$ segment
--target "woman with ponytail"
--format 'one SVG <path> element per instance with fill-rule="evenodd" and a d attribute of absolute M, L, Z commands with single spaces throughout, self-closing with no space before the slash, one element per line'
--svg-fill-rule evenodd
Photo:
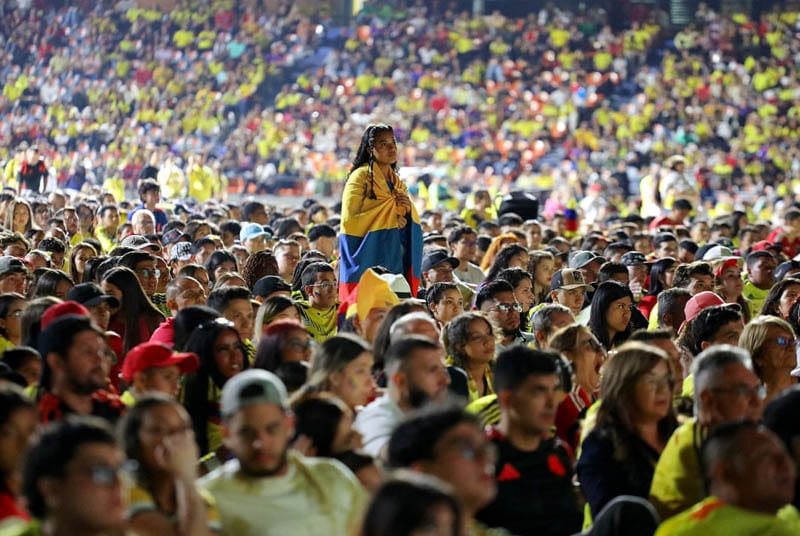
<path fill-rule="evenodd" d="M 366 269 L 377 266 L 383 266 L 393 273 L 405 275 L 414 296 L 417 292 L 421 270 L 422 246 L 422 235 L 418 214 L 409 197 L 407 188 L 397 173 L 397 145 L 392 127 L 384 124 L 374 124 L 368 126 L 363 135 L 343 191 L 340 243 L 340 300 L 346 301 Z"/>

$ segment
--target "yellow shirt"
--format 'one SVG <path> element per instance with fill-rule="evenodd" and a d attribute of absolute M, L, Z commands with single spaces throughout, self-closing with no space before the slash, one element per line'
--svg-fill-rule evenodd
<path fill-rule="evenodd" d="M 127 494 L 126 501 L 128 519 L 131 519 L 139 514 L 147 512 L 158 511 L 158 507 L 150 492 L 136 482 L 125 490 Z M 205 490 L 200 489 L 198 490 L 206 505 L 206 516 L 209 530 L 218 533 L 221 529 L 219 513 L 216 507 L 213 496 Z"/>
<path fill-rule="evenodd" d="M 213 495 L 221 517 L 222 534 L 241 536 L 274 536 L 297 535 L 311 536 L 352 535 L 358 530 L 368 499 L 366 491 L 352 473 L 338 461 L 325 458 L 306 458 L 290 450 L 287 460 L 287 469 L 284 475 L 269 477 L 249 477 L 241 474 L 238 459 L 231 460 L 199 480 L 199 485 Z"/>
<path fill-rule="evenodd" d="M 650 501 L 664 520 L 684 511 L 705 497 L 705 492 L 699 457 L 700 448 L 707 434 L 707 429 L 697 423 L 696 419 L 692 418 L 677 428 L 669 439 L 660 457 L 655 469 L 650 492 Z"/>
<path fill-rule="evenodd" d="M 777 515 L 773 516 L 736 507 L 725 503 L 714 497 L 708 497 L 689 510 L 662 523 L 656 532 L 656 536 L 713 536 L 718 535 L 757 536 L 784 536 L 800 534 L 800 517 L 796 509 L 790 505 L 783 508 Z"/>

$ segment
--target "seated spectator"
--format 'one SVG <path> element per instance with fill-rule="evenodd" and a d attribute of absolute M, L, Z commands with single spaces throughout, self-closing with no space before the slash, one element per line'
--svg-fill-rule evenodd
<path fill-rule="evenodd" d="M 253 364 L 255 368 L 276 372 L 283 364 L 294 362 L 310 362 L 312 357 L 315 345 L 307 329 L 299 320 L 290 320 L 286 319 L 274 322 L 264 330 L 256 352 Z"/>
<path fill-rule="evenodd" d="M 797 302 L 800 297 L 800 279 L 793 277 L 787 277 L 776 283 L 770 290 L 763 303 L 760 313 L 760 315 L 766 315 L 775 316 L 784 320 L 789 320 L 792 306 Z"/>
<path fill-rule="evenodd" d="M 0 430 L 5 441 L 0 442 L 0 523 L 7 524 L 10 518 L 29 521 L 29 514 L 21 500 L 19 475 L 23 466 L 25 449 L 38 424 L 38 416 L 34 404 L 25 394 L 20 387 L 4 382 L 0 386 Z"/>
<path fill-rule="evenodd" d="M 632 310 L 635 306 L 632 293 L 629 288 L 616 281 L 606 281 L 598 286 L 593 298 L 590 311 L 589 327 L 597 339 L 606 350 L 611 350 L 625 342 L 634 330 L 631 324 Z"/>
<path fill-rule="evenodd" d="M 530 273 L 519 267 L 505 269 L 498 274 L 497 279 L 507 281 L 513 286 L 515 299 L 522 307 L 520 314 L 520 330 L 526 333 L 529 329 L 529 324 L 528 320 L 530 311 L 535 301 L 532 289 L 533 283 Z"/>
<path fill-rule="evenodd" d="M 459 280 L 466 284 L 471 285 L 475 288 L 483 282 L 485 275 L 478 265 L 472 262 L 476 255 L 477 249 L 477 235 L 474 229 L 468 226 L 459 226 L 452 230 L 447 237 L 447 241 L 454 258 L 458 259 L 459 263 L 454 269 L 453 273 Z"/>
<path fill-rule="evenodd" d="M 486 530 L 475 517 L 480 510 L 490 504 L 496 495 L 495 473 L 496 447 L 486 438 L 475 417 L 454 406 L 433 406 L 421 411 L 400 424 L 393 432 L 388 447 L 388 461 L 391 467 L 412 469 L 419 472 L 436 477 L 452 487 L 454 493 L 461 505 L 464 515 L 461 531 L 467 534 Z"/>
<path fill-rule="evenodd" d="M 282 280 L 279 276 L 273 275 L 268 275 L 257 280 L 252 286 L 252 294 L 255 299 L 263 303 L 272 296 L 283 296 L 287 298 L 291 298 L 291 285 Z"/>
<path fill-rule="evenodd" d="M 651 318 L 656 317 L 656 328 L 665 329 L 671 329 L 676 334 L 685 321 L 685 306 L 691 296 L 690 292 L 686 289 L 680 288 L 673 288 L 661 292 L 658 296 L 658 301 L 655 309 L 652 311 Z"/>
<path fill-rule="evenodd" d="M 533 341 L 533 335 L 520 330 L 520 315 L 523 307 L 517 302 L 512 285 L 506 281 L 497 280 L 486 283 L 479 291 L 476 297 L 475 304 L 476 308 L 483 313 L 500 331 L 501 336 L 498 342 L 498 348 L 501 350 L 514 344 L 527 344 Z"/>
<path fill-rule="evenodd" d="M 763 403 L 763 392 L 757 376 L 753 372 L 752 362 L 748 353 L 732 346 L 718 345 L 710 348 L 696 357 L 693 364 L 695 416 L 677 428 L 667 443 L 656 465 L 650 492 L 650 499 L 662 518 L 666 519 L 686 510 L 706 496 L 698 450 L 709 430 L 724 423 L 744 419 L 760 420 Z"/>
<path fill-rule="evenodd" d="M 183 407 L 170 396 L 155 394 L 149 394 L 136 402 L 120 423 L 121 445 L 128 459 L 136 462 L 135 483 L 126 490 L 129 527 L 138 534 L 211 535 L 220 531 L 219 516 L 215 508 L 198 491 L 196 486 L 198 450 L 193 437 L 191 418 Z"/>
<path fill-rule="evenodd" d="M 186 276 L 180 276 L 171 280 L 167 286 L 166 291 L 166 305 L 171 315 L 165 319 L 153 333 L 150 339 L 151 342 L 161 342 L 171 347 L 174 343 L 174 324 L 175 318 L 181 310 L 192 306 L 205 305 L 206 301 L 206 296 L 204 288 L 196 279 Z"/>
<path fill-rule="evenodd" d="M 79 284 L 72 288 L 68 293 L 66 299 L 72 301 L 79 303 L 86 308 L 95 324 L 103 330 L 107 330 L 110 322 L 111 315 L 111 311 L 118 309 L 120 305 L 118 300 L 114 297 L 104 293 L 97 283 L 88 282 Z"/>
<path fill-rule="evenodd" d="M 304 322 L 315 341 L 320 343 L 337 334 L 337 297 L 338 285 L 334 270 L 329 264 L 322 262 L 312 262 L 302 272 L 301 281 L 303 292 L 307 298 L 307 303 L 299 303 Z"/>
<path fill-rule="evenodd" d="M 123 354 L 135 346 L 150 339 L 153 333 L 164 320 L 164 317 L 148 298 L 134 272 L 128 268 L 122 267 L 116 267 L 108 271 L 104 276 L 100 285 L 103 292 L 117 299 L 119 307 L 111 312 L 111 318 L 109 322 L 109 329 L 119 335 L 123 341 Z"/>
<path fill-rule="evenodd" d="M 500 408 L 500 423 L 489 429 L 488 436 L 499 452 L 494 465 L 498 492 L 493 502 L 478 512 L 477 518 L 490 527 L 501 527 L 515 534 L 571 534 L 580 528 L 580 515 L 572 483 L 573 474 L 570 450 L 559 439 L 551 437 L 551 431 L 556 421 L 556 407 L 563 392 L 561 384 L 560 361 L 555 355 L 518 346 L 502 351 L 498 357 L 495 372 L 495 382 Z M 519 497 L 527 497 L 522 503 Z"/>
<path fill-rule="evenodd" d="M 400 423 L 404 415 L 430 401 L 441 401 L 445 399 L 450 381 L 444 361 L 444 351 L 438 343 L 426 338 L 417 336 L 409 336 L 392 343 L 384 355 L 384 368 L 387 380 L 387 385 L 385 393 L 365 407 L 356 418 L 354 427 L 363 437 L 364 451 L 376 458 L 384 458 L 384 449 L 389 440 L 394 429 Z"/>
<path fill-rule="evenodd" d="M 584 293 L 589 292 L 594 292 L 593 288 L 585 283 L 583 276 L 579 270 L 563 269 L 555 272 L 551 280 L 550 287 L 550 298 L 553 303 L 562 305 L 566 307 L 572 312 L 573 316 L 577 317 L 583 308 L 584 302 Z"/>
<path fill-rule="evenodd" d="M 758 316 L 749 322 L 741 333 L 739 341 L 739 346 L 750 353 L 752 357 L 754 371 L 766 388 L 766 400 L 767 404 L 781 392 L 797 384 L 797 380 L 791 373 L 797 364 L 796 351 L 797 338 L 790 324 L 779 318 L 771 316 Z"/>
<path fill-rule="evenodd" d="M 636 342 L 622 346 L 605 365 L 600 388 L 601 403 L 597 415 L 595 427 L 583 441 L 581 454 L 577 464 L 577 473 L 581 488 L 593 515 L 600 512 L 608 502 L 621 495 L 631 495 L 646 498 L 649 494 L 655 464 L 677 424 L 671 404 L 673 387 L 666 356 L 663 351 Z"/>
<path fill-rule="evenodd" d="M 222 414 L 224 421 L 226 447 L 235 457 L 200 480 L 200 485 L 213 495 L 220 513 L 223 533 L 234 533 L 246 536 L 263 534 L 265 526 L 277 534 L 303 534 L 308 535 L 353 534 L 359 529 L 367 499 L 366 493 L 353 474 L 337 461 L 323 458 L 306 458 L 290 451 L 291 425 L 284 386 L 273 374 L 262 370 L 251 370 L 239 374 L 226 385 L 222 394 Z"/>
<path fill-rule="evenodd" d="M 0 294 L 0 353 L 13 348 L 22 344 L 21 316 L 26 305 L 26 300 L 23 295 L 13 292 Z"/>
<path fill-rule="evenodd" d="M 34 387 L 38 384 L 43 366 L 41 356 L 37 350 L 31 347 L 25 346 L 19 346 L 14 348 L 10 348 L 4 351 L 0 355 L 0 360 L 7 365 L 15 373 L 22 377 L 26 382 L 27 386 Z"/>
<path fill-rule="evenodd" d="M 461 507 L 444 483 L 435 478 L 410 472 L 398 472 L 391 479 L 383 484 L 374 495 L 365 515 L 362 531 L 363 536 L 383 536 L 390 534 L 401 536 L 410 536 L 427 532 L 440 535 L 455 536 L 461 533 L 462 522 L 461 517 Z"/>
<path fill-rule="evenodd" d="M 494 393 L 493 384 L 492 364 L 495 356 L 495 337 L 494 330 L 491 324 L 483 315 L 473 312 L 467 312 L 455 317 L 446 327 L 443 338 L 446 351 L 448 364 L 459 368 L 466 373 L 468 381 L 468 402 L 472 402 L 480 398 Z"/>
<path fill-rule="evenodd" d="M 532 327 L 536 345 L 540 349 L 547 348 L 550 337 L 558 330 L 574 323 L 574 318 L 572 312 L 567 307 L 557 304 L 547 304 L 535 311 L 532 316 Z"/>
<path fill-rule="evenodd" d="M 690 509 L 664 522 L 656 532 L 657 536 L 679 535 L 685 536 L 713 534 L 796 534 L 800 527 L 800 516 L 793 506 L 786 506 L 793 499 L 795 483 L 795 464 L 779 439 L 766 428 L 751 421 L 737 421 L 714 428 L 703 443 L 700 456 L 710 495 Z"/>
<path fill-rule="evenodd" d="M 457 286 L 453 283 L 444 282 L 434 284 L 425 292 L 425 297 L 428 310 L 435 320 L 439 329 L 443 330 L 450 321 L 464 311 L 464 304 L 462 296 Z"/>
<path fill-rule="evenodd" d="M 122 482 L 124 455 L 116 445 L 112 430 L 104 420 L 87 417 L 71 416 L 51 423 L 34 439 L 26 456 L 22 480 L 22 487 L 28 510 L 37 523 L 28 527 L 10 528 L 8 534 L 21 536 L 38 532 L 41 525 L 60 534 L 107 534 L 122 533 L 127 525 Z"/>
<path fill-rule="evenodd" d="M 213 291 L 208 295 L 207 305 L 218 312 L 223 317 L 230 321 L 238 333 L 245 347 L 247 360 L 251 362 L 255 353 L 255 347 L 251 340 L 253 333 L 255 316 L 249 290 L 244 287 L 224 287 Z"/>
<path fill-rule="evenodd" d="M 307 383 L 301 393 L 296 394 L 294 398 L 299 399 L 313 392 L 329 392 L 341 400 L 354 412 L 374 397 L 376 386 L 372 375 L 373 359 L 371 350 L 363 340 L 351 334 L 341 334 L 330 338 L 320 344 L 313 357 Z"/>
<path fill-rule="evenodd" d="M 573 448 L 577 448 L 580 435 L 580 420 L 591 405 L 596 401 L 600 385 L 600 367 L 605 359 L 605 350 L 588 328 L 575 324 L 558 330 L 550 339 L 548 349 L 556 351 L 565 356 L 572 365 L 572 387 L 564 400 L 559 403 L 555 419 L 556 435 Z"/>
<path fill-rule="evenodd" d="M 188 353 L 173 353 L 172 348 L 161 343 L 153 342 L 147 342 L 136 346 L 126 355 L 122 368 L 122 378 L 129 387 L 120 398 L 130 408 L 146 393 L 160 393 L 171 398 L 177 398 L 180 390 L 180 380 L 183 375 L 194 372 L 199 366 L 199 359 L 196 354 Z"/>

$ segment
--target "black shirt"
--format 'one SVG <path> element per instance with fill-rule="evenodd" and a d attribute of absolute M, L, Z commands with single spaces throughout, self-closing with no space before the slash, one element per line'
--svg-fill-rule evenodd
<path fill-rule="evenodd" d="M 568 447 L 559 438 L 551 438 L 543 441 L 537 450 L 531 452 L 521 451 L 514 446 L 494 427 L 488 429 L 489 439 L 498 447 L 498 457 L 496 467 L 497 495 L 494 501 L 477 514 L 478 520 L 491 527 L 501 527 L 519 536 L 532 535 L 540 536 L 557 535 L 570 535 L 581 530 L 581 516 L 573 483 L 572 457 Z"/>

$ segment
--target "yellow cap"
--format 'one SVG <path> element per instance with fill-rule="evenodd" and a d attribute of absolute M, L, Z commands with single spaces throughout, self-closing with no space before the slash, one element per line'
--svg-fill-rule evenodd
<path fill-rule="evenodd" d="M 384 307 L 388 309 L 399 303 L 400 301 L 396 294 L 392 291 L 387 281 L 379 276 L 371 269 L 367 269 L 361 277 L 358 285 L 356 301 L 359 320 L 363 323 L 367 315 L 372 309 L 377 308 Z"/>

